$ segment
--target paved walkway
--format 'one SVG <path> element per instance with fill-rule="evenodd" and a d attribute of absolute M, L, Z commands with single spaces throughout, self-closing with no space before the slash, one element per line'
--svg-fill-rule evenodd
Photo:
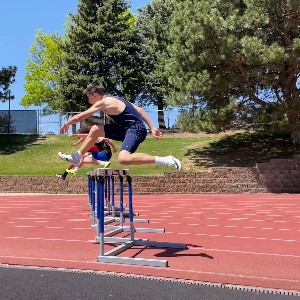
<path fill-rule="evenodd" d="M 288 300 L 299 299 L 298 297 L 288 295 L 269 293 L 263 293 L 249 290 L 225 288 L 193 284 L 189 284 L 172 281 L 152 280 L 144 278 L 139 278 L 105 275 L 94 272 L 83 272 L 79 271 L 75 272 L 43 269 L 36 269 L 13 267 L 0 267 L 0 275 L 1 289 L 0 300 L 54 300 L 52 299 L 61 300 L 105 300 L 109 299 L 114 300 L 131 300 L 135 299 L 142 300 L 187 300 L 210 300 L 214 299 L 227 300 Z"/>

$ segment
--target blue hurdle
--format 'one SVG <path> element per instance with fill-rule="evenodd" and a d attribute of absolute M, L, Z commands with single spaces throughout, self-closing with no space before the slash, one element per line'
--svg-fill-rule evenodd
<path fill-rule="evenodd" d="M 105 212 L 104 223 L 104 229 L 110 230 L 104 233 L 104 242 L 115 242 L 119 243 L 123 241 L 129 241 L 131 238 L 117 237 L 113 237 L 118 233 L 131 231 L 130 226 L 125 226 L 124 223 L 131 221 L 124 216 L 124 210 L 123 191 L 124 181 L 122 176 L 117 176 L 118 172 L 115 174 L 111 174 L 114 172 L 110 169 L 104 169 L 105 171 L 102 169 L 96 169 L 96 175 L 98 170 L 100 172 L 104 172 L 106 175 L 101 174 L 104 178 L 104 208 Z M 120 188 L 119 187 L 120 195 L 120 204 L 118 208 L 113 201 L 114 199 L 115 191 L 114 186 L 115 178 L 119 178 Z M 164 229 L 142 228 L 134 228 L 135 232 L 144 232 L 159 233 L 163 233 L 166 231 Z M 93 223 L 92 228 L 97 230 L 96 242 L 100 242 L 99 220 L 97 218 L 97 224 Z M 119 211 L 119 217 L 114 217 L 114 209 L 109 209 L 110 193 L 112 196 L 112 206 Z M 142 219 L 138 219 L 134 218 L 133 221 L 135 223 L 149 223 L 149 220 Z M 99 184 L 96 179 L 96 192 Z M 110 181 L 112 183 L 111 190 L 111 194 L 109 185 Z M 132 212 L 133 217 L 139 214 L 133 213 Z M 93 201 L 93 193 L 90 197 Z M 97 176 L 88 177 L 92 179 Z M 113 223 L 120 223 L 118 224 L 109 225 Z M 129 170 L 121 170 L 125 172 Z M 94 217 L 98 214 L 94 213 Z M 92 185 L 93 188 L 93 182 Z"/>
<path fill-rule="evenodd" d="M 141 265 L 164 267 L 168 266 L 168 260 L 145 259 L 145 258 L 118 257 L 117 255 L 126 250 L 134 246 L 139 246 L 161 248 L 166 248 L 187 249 L 187 244 L 150 241 L 147 239 L 136 239 L 134 236 L 135 232 L 153 232 L 160 233 L 165 232 L 164 229 L 136 228 L 133 226 L 134 218 L 132 194 L 132 179 L 129 174 L 129 170 L 123 169 L 97 169 L 88 173 L 89 197 L 92 207 L 95 193 L 96 193 L 97 203 L 97 208 L 96 212 L 97 216 L 97 235 L 96 239 L 100 244 L 100 253 L 98 257 L 99 262 Z M 105 218 L 107 209 L 105 206 L 105 189 L 107 183 L 106 178 L 114 179 L 112 181 L 112 187 L 115 185 L 115 178 L 119 178 L 120 186 L 120 225 L 114 226 L 107 225 Z M 128 221 L 121 216 L 124 212 L 123 194 L 124 186 L 124 179 L 127 179 L 128 191 L 129 226 L 124 226 L 123 220 Z M 105 243 L 114 244 L 120 244 L 110 251 L 104 252 L 104 247 Z M 130 237 L 128 238 L 114 236 L 125 231 L 130 231 Z M 114 188 L 113 188 L 112 193 L 114 196 Z M 112 230 L 106 233 L 105 230 Z"/>
<path fill-rule="evenodd" d="M 108 241 L 107 237 L 112 237 L 119 233 L 123 232 L 130 231 L 130 226 L 125 226 L 124 223 L 130 220 L 126 217 L 130 214 L 124 212 L 123 189 L 123 177 L 119 175 L 120 187 L 120 203 L 119 208 L 115 202 L 115 180 L 116 176 L 107 174 L 112 172 L 111 171 L 107 171 L 104 177 L 104 196 L 105 210 L 104 225 L 105 229 L 110 230 L 105 232 L 105 241 Z M 99 242 L 100 238 L 98 219 L 96 224 L 96 218 L 97 214 L 95 210 L 96 207 L 95 202 L 95 194 L 97 194 L 97 190 L 98 183 L 95 176 L 88 175 L 89 183 L 89 196 L 91 208 L 91 214 L 93 222 L 91 226 L 93 229 L 97 229 L 96 241 Z M 139 228 L 135 228 L 135 232 L 142 232 L 163 233 L 166 231 L 163 229 Z M 108 242 L 119 242 L 122 240 L 130 240 L 125 238 L 110 238 Z M 133 222 L 138 223 L 149 223 L 149 220 L 143 219 L 138 219 L 134 218 Z M 138 216 L 138 213 L 133 213 L 133 216 Z M 120 223 L 118 224 L 109 225 L 113 223 Z M 118 216 L 116 215 L 116 211 L 118 212 Z"/>
<path fill-rule="evenodd" d="M 128 220 L 129 213 L 125 212 L 125 206 L 123 202 L 123 196 L 121 192 L 119 203 L 119 207 L 115 201 L 115 176 L 105 176 L 104 191 L 105 189 L 105 225 L 109 228 L 108 224 L 115 222 L 120 222 L 122 227 L 125 221 Z M 88 190 L 90 210 L 90 217 L 92 221 L 91 228 L 96 229 L 98 227 L 96 219 L 97 214 L 96 213 L 96 206 L 95 195 L 97 194 L 97 190 L 96 185 L 98 184 L 96 180 L 96 176 L 91 176 L 89 171 L 88 176 Z M 137 223 L 149 223 L 149 220 L 141 219 L 136 219 L 135 217 L 134 222 Z M 123 185 L 122 178 L 120 180 L 120 190 L 123 191 L 122 183 Z M 138 213 L 134 213 L 134 216 L 138 216 Z M 123 207 L 120 212 L 120 206 Z"/>

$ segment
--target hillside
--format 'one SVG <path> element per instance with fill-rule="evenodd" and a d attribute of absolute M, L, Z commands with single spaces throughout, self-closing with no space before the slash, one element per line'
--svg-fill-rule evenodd
<path fill-rule="evenodd" d="M 183 163 L 184 171 L 202 171 L 214 167 L 251 167 L 255 165 L 255 162 L 261 162 L 268 161 L 275 158 L 289 158 L 296 154 L 300 154 L 300 145 L 294 145 L 288 135 L 270 134 L 263 134 L 247 132 L 227 132 L 219 134 L 207 134 L 203 133 L 197 134 L 184 133 L 178 134 L 165 134 L 163 139 L 155 140 L 150 134 L 144 143 L 140 146 L 139 151 L 150 154 L 163 156 L 172 154 L 180 159 Z M 76 148 L 71 146 L 71 143 L 75 141 L 67 136 L 57 135 L 36 136 L 20 135 L 0 135 L 0 165 L 1 163 L 0 175 L 53 175 L 62 171 L 66 168 L 67 163 L 58 159 L 57 152 L 61 151 L 67 153 L 73 152 Z M 144 165 L 142 166 L 130 166 L 131 175 L 161 175 L 173 169 L 156 165 Z M 111 166 L 113 168 L 124 168 L 117 161 L 117 156 L 113 155 Z M 87 171 L 94 169 L 96 167 L 86 167 L 81 171 L 81 175 L 85 175 Z M 120 143 L 116 142 L 117 146 L 120 147 Z"/>

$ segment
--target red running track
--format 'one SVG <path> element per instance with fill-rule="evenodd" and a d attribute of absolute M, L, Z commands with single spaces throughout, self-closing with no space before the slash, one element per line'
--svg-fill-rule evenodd
<path fill-rule="evenodd" d="M 138 195 L 133 197 L 135 211 L 139 213 L 139 219 L 149 219 L 150 223 L 135 223 L 136 227 L 164 228 L 167 233 L 136 233 L 135 237 L 147 238 L 156 241 L 188 243 L 188 250 L 133 247 L 123 252 L 120 256 L 169 260 L 169 268 L 98 263 L 99 244 L 95 243 L 96 230 L 92 230 L 87 195 L 8 195 L 0 196 L 0 263 L 5 264 L 105 271 L 212 282 L 300 291 L 300 195 L 282 194 L 253 194 L 231 195 L 197 194 L 199 195 Z"/>

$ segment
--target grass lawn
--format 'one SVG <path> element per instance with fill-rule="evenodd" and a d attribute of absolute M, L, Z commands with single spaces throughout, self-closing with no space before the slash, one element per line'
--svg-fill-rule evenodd
<path fill-rule="evenodd" d="M 231 132 L 213 135 L 199 134 L 175 134 L 177 135 L 166 134 L 164 138 L 160 140 L 154 139 L 150 134 L 144 143 L 139 147 L 138 152 L 142 152 L 153 155 L 165 156 L 170 154 L 178 158 L 182 161 L 184 171 L 201 171 L 213 166 L 254 166 L 256 161 L 266 161 L 273 158 L 288 158 L 296 154 L 300 153 L 300 147 L 292 143 L 288 135 L 264 134 L 246 132 L 240 133 Z M 56 153 L 60 151 L 70 154 L 79 148 L 70 145 L 75 140 L 63 135 L 47 135 L 43 136 L 19 135 L 0 135 L 0 175 L 52 175 L 62 172 L 66 167 L 68 163 L 59 159 Z M 140 166 L 130 166 L 131 175 L 158 175 L 170 171 L 174 171 L 174 169 L 157 165 L 144 165 Z M 117 161 L 117 155 L 113 154 L 110 167 L 115 168 L 124 168 L 124 166 L 119 165 Z M 87 171 L 95 169 L 96 165 L 82 168 L 80 175 L 85 175 Z M 116 142 L 117 147 L 120 148 L 120 142 Z"/>
<path fill-rule="evenodd" d="M 57 155 L 59 151 L 70 154 L 79 148 L 71 146 L 71 143 L 77 140 L 61 135 L 32 136 L 26 135 L 0 135 L 0 175 L 52 175 L 63 171 L 69 163 L 59 159 Z M 182 160 L 186 160 L 187 148 L 194 144 L 199 145 L 199 138 L 168 138 L 157 140 L 149 135 L 146 140 L 139 148 L 139 152 L 144 152 L 148 154 L 164 156 L 172 154 Z M 147 175 L 162 174 L 167 171 L 173 171 L 174 169 L 158 165 L 145 165 L 141 166 L 130 166 L 131 175 Z M 113 154 L 110 167 L 115 168 L 127 168 L 117 163 L 117 154 Z M 87 171 L 95 169 L 97 166 L 88 166 L 81 169 L 80 175 L 85 175 Z M 201 139 L 201 145 L 204 146 L 214 139 L 210 137 Z M 119 150 L 121 142 L 115 142 Z M 204 169 L 201 166 L 195 169 Z"/>

